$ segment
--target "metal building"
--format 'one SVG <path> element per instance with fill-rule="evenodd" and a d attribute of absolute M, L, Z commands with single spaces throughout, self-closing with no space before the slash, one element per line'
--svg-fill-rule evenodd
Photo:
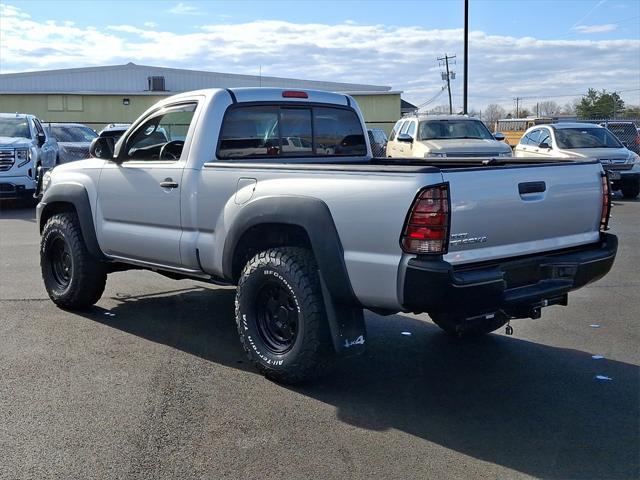
<path fill-rule="evenodd" d="M 206 88 L 254 87 L 259 86 L 325 90 L 349 93 L 357 100 L 369 125 L 389 130 L 400 116 L 401 92 L 392 90 L 387 86 L 306 80 L 279 77 L 255 76 L 138 65 L 129 63 L 124 65 L 104 66 L 6 74 L 0 74 L 0 112 L 17 112 L 34 114 L 46 122 L 75 122 L 84 123 L 98 129 L 109 123 L 131 122 L 150 106 L 161 98 L 181 92 Z"/>

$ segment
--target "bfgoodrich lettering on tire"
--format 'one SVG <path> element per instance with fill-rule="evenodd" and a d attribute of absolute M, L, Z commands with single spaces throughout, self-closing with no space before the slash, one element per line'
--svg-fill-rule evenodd
<path fill-rule="evenodd" d="M 81 309 L 91 306 L 99 300 L 104 290 L 107 274 L 103 264 L 93 258 L 87 250 L 81 232 L 78 219 L 76 214 L 71 212 L 53 215 L 47 222 L 42 233 L 40 253 L 42 274 L 45 286 L 49 296 L 59 307 L 71 309 Z"/>
<path fill-rule="evenodd" d="M 314 378 L 326 369 L 331 353 L 331 342 L 314 257 L 308 250 L 292 247 L 269 249 L 254 256 L 244 267 L 239 281 L 235 304 L 237 326 L 241 343 L 249 358 L 266 377 L 284 383 L 297 383 Z"/>

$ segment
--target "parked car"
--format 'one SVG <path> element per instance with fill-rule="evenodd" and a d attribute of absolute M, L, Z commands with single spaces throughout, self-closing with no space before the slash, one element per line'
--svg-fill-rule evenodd
<path fill-rule="evenodd" d="M 58 163 L 64 163 L 89 158 L 89 148 L 92 141 L 98 136 L 96 132 L 86 125 L 75 123 L 48 123 L 46 129 L 48 134 L 56 139 L 59 149 Z"/>
<path fill-rule="evenodd" d="M 608 121 L 600 123 L 600 125 L 606 128 L 614 134 L 620 141 L 623 145 L 637 154 L 640 154 L 640 133 L 633 122 L 617 121 Z"/>
<path fill-rule="evenodd" d="M 250 360 L 270 379 L 293 383 L 319 375 L 334 356 L 362 353 L 367 341 L 363 308 L 379 313 L 428 312 L 436 324 L 453 335 L 489 333 L 514 318 L 539 318 L 542 307 L 567 304 L 568 293 L 606 275 L 614 262 L 618 238 L 606 232 L 609 213 L 608 185 L 599 162 L 550 161 L 543 165 L 506 158 L 488 163 L 484 157 L 462 159 L 434 158 L 421 162 L 373 158 L 362 116 L 353 97 L 321 91 L 294 91 L 271 88 L 203 89 L 166 98 L 145 112 L 119 140 L 112 156 L 103 137 L 94 141 L 91 153 L 102 157 L 57 166 L 42 179 L 43 197 L 37 208 L 37 222 L 41 232 L 41 265 L 44 284 L 52 301 L 64 309 L 82 309 L 99 301 L 109 272 L 141 268 L 156 271 L 174 279 L 188 278 L 219 284 L 237 285 L 235 317 L 240 341 Z M 297 156 L 273 148 L 290 131 L 310 140 L 314 150 Z M 161 129 L 169 134 L 165 143 L 149 145 L 148 139 Z M 185 125 L 186 137 L 174 136 L 176 124 Z M 341 145 L 348 138 L 347 154 Z"/>
<path fill-rule="evenodd" d="M 512 150 L 510 146 L 503 142 L 504 136 L 499 132 L 492 135 L 483 122 L 476 118 L 458 115 L 430 116 L 425 115 L 399 119 L 393 128 L 387 144 L 386 153 L 387 157 L 408 157 L 423 158 L 454 157 L 512 157 Z"/>
<path fill-rule="evenodd" d="M 43 172 L 52 168 L 56 165 L 58 157 L 58 146 L 55 139 L 46 133 L 41 121 L 33 115 L 17 113 L 0 113 L 0 199 L 10 199 L 31 198 L 36 190 L 37 183 Z"/>
<path fill-rule="evenodd" d="M 504 141 L 513 148 L 518 144 L 521 138 L 527 129 L 536 125 L 552 123 L 554 118 L 548 117 L 527 117 L 525 118 L 507 118 L 497 120 L 494 127 L 494 131 L 501 132 L 504 137 Z"/>
<path fill-rule="evenodd" d="M 108 148 L 111 153 L 113 153 L 115 146 L 115 144 L 119 139 L 127 130 L 131 124 L 127 123 L 111 123 L 106 126 L 98 133 L 98 137 L 107 139 L 105 142 L 100 144 L 98 148 Z"/>
<path fill-rule="evenodd" d="M 373 157 L 386 157 L 386 148 L 388 139 L 385 131 L 379 128 L 371 128 L 367 130 L 367 131 L 372 151 Z"/>
<path fill-rule="evenodd" d="M 515 157 L 562 158 L 577 159 L 587 161 L 594 159 L 600 162 L 608 173 L 613 190 L 620 190 L 625 198 L 636 198 L 640 192 L 640 156 L 624 147 L 618 139 L 608 130 L 601 126 L 589 123 L 559 123 L 533 127 L 527 131 L 514 151 Z"/>

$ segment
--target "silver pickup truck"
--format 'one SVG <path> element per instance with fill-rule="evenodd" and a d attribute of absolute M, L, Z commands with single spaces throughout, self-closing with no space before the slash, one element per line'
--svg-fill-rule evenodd
<path fill-rule="evenodd" d="M 44 283 L 51 299 L 63 309 L 87 308 L 100 299 L 109 272 L 132 268 L 146 268 L 176 279 L 190 278 L 218 284 L 237 285 L 236 318 L 241 344 L 257 368 L 270 378 L 293 384 L 321 373 L 333 356 L 363 352 L 367 339 L 363 313 L 365 308 L 380 314 L 426 311 L 443 330 L 457 336 L 489 333 L 515 318 L 539 318 L 542 306 L 566 305 L 568 293 L 606 275 L 616 256 L 617 238 L 606 232 L 610 205 L 607 178 L 598 162 L 545 161 L 510 158 L 372 159 L 362 115 L 351 96 L 326 92 L 252 88 L 204 90 L 177 95 L 157 103 L 132 124 L 113 149 L 103 138 L 94 140 L 91 159 L 58 166 L 42 178 L 43 197 L 36 210 L 41 237 L 41 264 Z"/>

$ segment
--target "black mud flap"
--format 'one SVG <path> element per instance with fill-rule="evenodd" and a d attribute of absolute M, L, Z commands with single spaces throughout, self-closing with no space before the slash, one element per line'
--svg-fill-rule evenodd
<path fill-rule="evenodd" d="M 321 285 L 325 308 L 335 351 L 339 356 L 353 356 L 363 353 L 365 349 L 366 337 L 366 330 L 363 309 L 360 307 L 349 306 L 336 304 L 332 299 L 321 272 L 319 276 Z"/>

